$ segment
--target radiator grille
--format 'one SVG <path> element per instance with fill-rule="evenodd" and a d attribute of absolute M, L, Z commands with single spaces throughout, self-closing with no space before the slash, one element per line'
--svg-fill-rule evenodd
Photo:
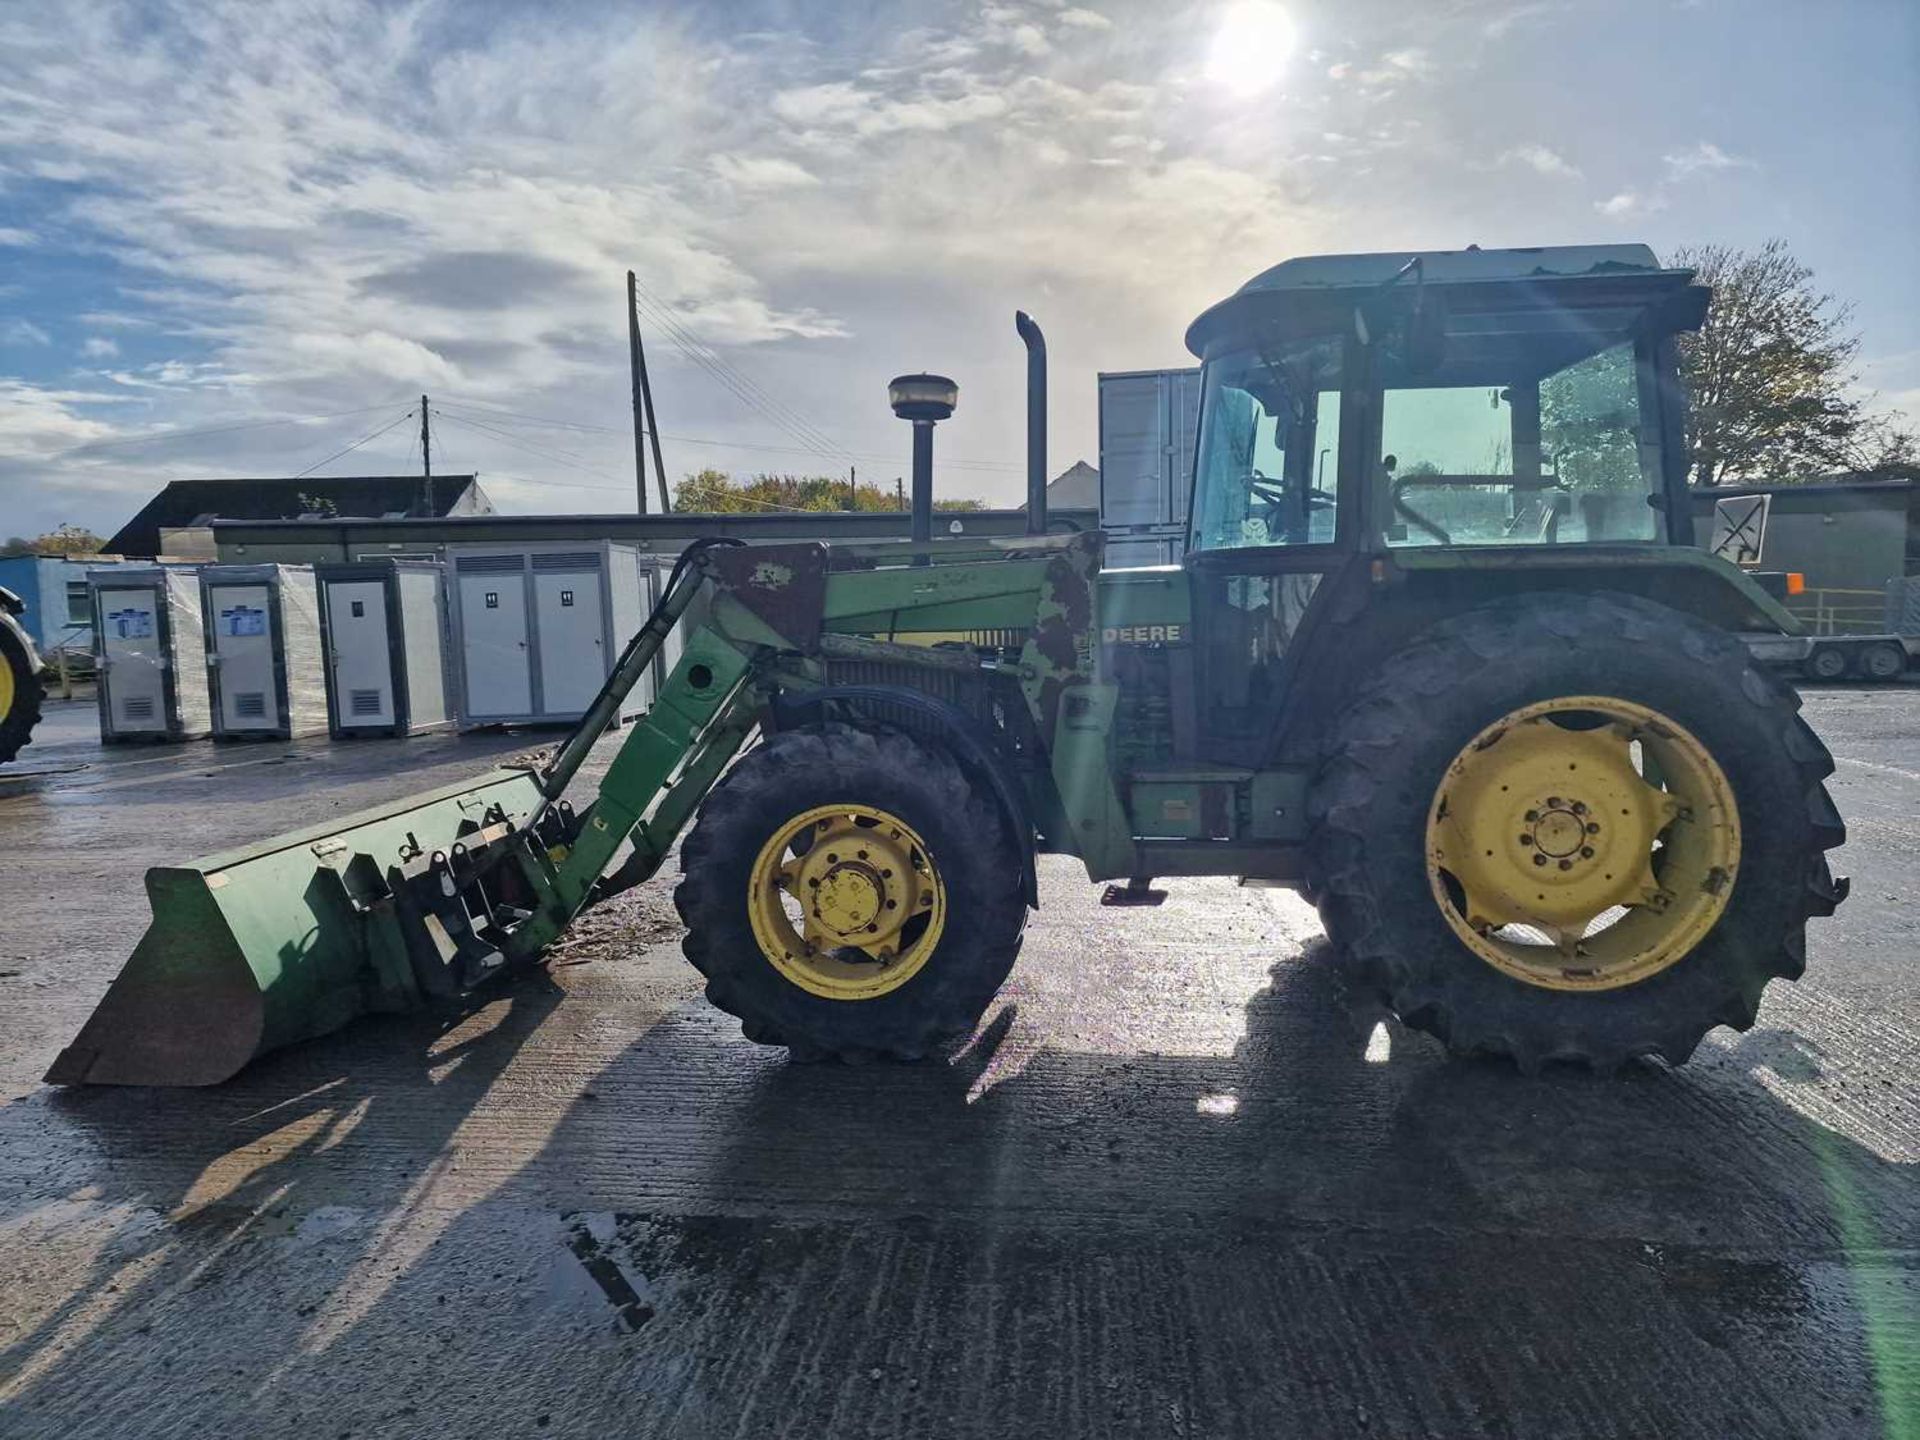
<path fill-rule="evenodd" d="M 156 710 L 154 698 L 150 696 L 133 696 L 123 699 L 121 706 L 123 718 L 131 720 L 150 720 L 154 718 Z"/>
<path fill-rule="evenodd" d="M 264 692 L 236 692 L 234 699 L 234 710 L 237 717 L 245 719 L 261 719 L 266 717 L 266 698 Z"/>
<path fill-rule="evenodd" d="M 350 714 L 357 717 L 378 716 L 383 712 L 383 694 L 379 689 L 355 689 L 350 692 L 349 701 Z"/>
<path fill-rule="evenodd" d="M 573 571 L 597 569 L 600 561 L 599 555 L 593 551 L 535 554 L 532 558 L 532 566 L 537 571 Z"/>

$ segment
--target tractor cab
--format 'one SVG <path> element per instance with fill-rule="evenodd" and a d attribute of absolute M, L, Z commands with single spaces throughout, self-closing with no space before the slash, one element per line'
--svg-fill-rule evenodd
<path fill-rule="evenodd" d="M 1282 758 L 1293 710 L 1316 697 L 1338 701 L 1347 667 L 1372 645 L 1397 643 L 1399 617 L 1429 621 L 1453 604 L 1480 603 L 1485 575 L 1541 572 L 1548 587 L 1570 566 L 1611 568 L 1652 558 L 1671 566 L 1692 541 L 1681 446 L 1683 394 L 1675 379 L 1674 334 L 1699 326 L 1710 294 L 1684 270 L 1663 269 L 1647 246 L 1611 245 L 1298 258 L 1275 266 L 1197 318 L 1186 341 L 1205 364 L 1185 575 L 1198 682 L 1188 758 L 1256 767 Z"/>
<path fill-rule="evenodd" d="M 1699 326 L 1709 295 L 1685 270 L 1665 270 L 1644 245 L 1311 257 L 1279 264 L 1200 317 L 1188 331 L 1187 344 L 1204 362 L 1201 431 L 1194 478 L 1190 550 L 1201 558 L 1228 551 L 1284 552 L 1385 551 L 1416 547 L 1688 542 L 1679 392 L 1673 381 L 1672 335 Z"/>

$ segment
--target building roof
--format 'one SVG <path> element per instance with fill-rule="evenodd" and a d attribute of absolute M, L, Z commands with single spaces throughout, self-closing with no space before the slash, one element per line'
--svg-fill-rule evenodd
<path fill-rule="evenodd" d="M 1047 503 L 1050 512 L 1057 510 L 1097 509 L 1099 504 L 1099 470 L 1081 459 L 1047 483 Z M 1023 511 L 1027 508 L 1023 501 L 1016 509 Z"/>
<path fill-rule="evenodd" d="M 170 481 L 103 546 L 108 552 L 148 558 L 161 554 L 161 530 L 208 525 L 217 520 L 289 520 L 312 514 L 332 518 L 384 518 L 492 514 L 493 508 L 472 473 L 432 477 L 430 505 L 422 505 L 423 488 L 429 483 L 418 476 L 280 477 Z"/>

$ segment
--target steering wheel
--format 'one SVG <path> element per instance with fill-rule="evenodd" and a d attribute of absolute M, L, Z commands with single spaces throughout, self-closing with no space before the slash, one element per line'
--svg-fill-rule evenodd
<path fill-rule="evenodd" d="M 1282 520 L 1289 506 L 1297 503 L 1296 498 L 1301 492 L 1291 492 L 1280 482 L 1255 469 L 1250 474 L 1250 493 L 1263 503 L 1265 512 L 1261 517 L 1270 537 L 1286 527 L 1275 522 Z M 1337 504 L 1337 496 L 1318 488 L 1308 488 L 1304 493 L 1308 511 L 1334 509 Z M 1290 543 L 1302 543 L 1299 538 Z"/>

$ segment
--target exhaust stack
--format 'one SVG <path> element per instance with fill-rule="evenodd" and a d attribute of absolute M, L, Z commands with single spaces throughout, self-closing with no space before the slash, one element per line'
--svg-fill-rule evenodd
<path fill-rule="evenodd" d="M 1016 329 L 1028 350 L 1027 483 L 1027 533 L 1032 536 L 1047 532 L 1047 356 L 1045 338 L 1038 324 L 1024 311 L 1016 311 Z"/>

